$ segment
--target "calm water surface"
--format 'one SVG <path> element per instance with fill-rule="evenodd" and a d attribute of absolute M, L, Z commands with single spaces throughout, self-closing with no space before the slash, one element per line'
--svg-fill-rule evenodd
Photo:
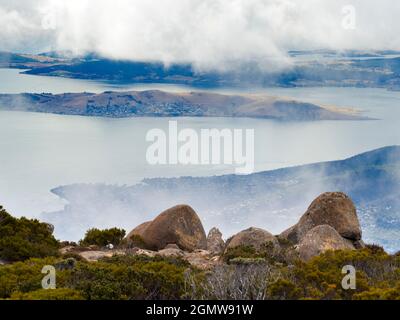
<path fill-rule="evenodd" d="M 16 112 L 0 111 L 0 203 L 15 214 L 33 216 L 45 211 L 56 210 L 65 204 L 50 193 L 50 189 L 64 184 L 82 183 L 133 184 L 147 177 L 159 177 L 217 175 L 234 172 L 234 166 L 151 166 L 146 162 L 145 155 L 148 144 L 145 140 L 146 132 L 153 128 L 167 128 L 169 119 L 145 118 L 113 119 Z M 369 150 L 389 145 L 400 144 L 400 93 L 377 89 L 335 88 L 303 88 L 285 89 L 272 88 L 248 90 L 244 92 L 265 92 L 272 95 L 285 96 L 321 104 L 358 108 L 368 116 L 381 119 L 377 121 L 355 121 L 285 122 L 257 119 L 201 118 L 178 118 L 178 128 L 193 128 L 197 130 L 204 128 L 255 128 L 256 149 L 255 158 L 256 171 L 266 170 L 321 161 L 341 159 Z M 0 93 L 39 92 L 101 92 L 107 90 L 128 90 L 161 89 L 173 91 L 188 91 L 194 88 L 165 85 L 121 85 L 92 81 L 20 75 L 18 70 L 0 69 Z M 222 92 L 235 92 L 238 90 L 226 89 Z"/>

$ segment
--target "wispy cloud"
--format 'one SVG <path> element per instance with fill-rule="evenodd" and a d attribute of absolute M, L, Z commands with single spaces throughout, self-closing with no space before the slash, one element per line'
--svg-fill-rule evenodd
<path fill-rule="evenodd" d="M 167 64 L 175 62 L 189 62 L 200 68 L 230 68 L 239 62 L 256 61 L 263 67 L 271 69 L 288 65 L 290 61 L 285 52 L 290 49 L 326 48 L 341 49 L 400 49 L 400 39 L 397 34 L 399 29 L 400 2 L 395 0 L 376 1 L 372 0 L 308 0 L 304 1 L 286 0 L 98 0 L 70 0 L 66 1 L 52 0 L 24 0 L 18 1 L 0 0 L 0 19 L 1 23 L 0 40 L 2 50 L 46 50 L 50 49 L 71 50 L 76 53 L 83 53 L 93 51 L 112 58 L 138 60 L 160 60 Z M 350 4 L 355 10 L 355 29 L 344 28 L 343 23 L 346 13 L 342 9 Z"/>

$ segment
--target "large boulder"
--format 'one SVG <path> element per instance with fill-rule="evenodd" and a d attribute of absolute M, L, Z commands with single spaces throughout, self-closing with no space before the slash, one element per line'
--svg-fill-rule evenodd
<path fill-rule="evenodd" d="M 218 228 L 212 228 L 209 232 L 207 238 L 207 250 L 211 252 L 213 254 L 218 255 L 222 253 L 225 247 L 225 243 L 223 239 L 222 238 L 222 234 Z"/>
<path fill-rule="evenodd" d="M 319 225 L 308 231 L 304 236 L 300 242 L 298 246 L 298 250 L 300 258 L 305 261 L 309 260 L 313 257 L 317 256 L 323 253 L 328 250 L 344 250 L 346 249 L 351 250 L 355 249 L 351 241 L 342 237 L 334 228 L 328 225 Z"/>
<path fill-rule="evenodd" d="M 355 207 L 351 199 L 343 193 L 339 192 L 328 192 L 321 195 L 313 201 L 305 213 L 300 219 L 298 223 L 285 231 L 279 237 L 284 238 L 294 243 L 298 243 L 305 235 L 309 231 L 315 227 L 321 225 L 328 225 L 335 229 L 342 237 L 355 241 L 361 240 L 361 230 Z"/>
<path fill-rule="evenodd" d="M 190 206 L 184 205 L 178 205 L 163 212 L 152 221 L 140 225 L 130 232 L 127 238 L 128 242 L 134 235 L 140 237 L 147 249 L 156 250 L 164 249 L 168 244 L 175 244 L 181 249 L 187 251 L 192 251 L 196 249 L 206 249 L 207 245 L 205 232 L 201 222 L 197 214 Z"/>
<path fill-rule="evenodd" d="M 277 239 L 272 234 L 265 230 L 258 228 L 252 227 L 242 231 L 235 235 L 229 240 L 227 244 L 226 249 L 234 248 L 240 246 L 251 246 L 258 250 L 262 249 L 263 246 L 271 242 L 274 248 L 279 246 Z"/>
<path fill-rule="evenodd" d="M 130 232 L 128 234 L 126 237 L 130 241 L 133 236 L 137 236 L 142 237 L 143 233 L 146 229 L 151 223 L 153 221 L 148 221 L 141 224 L 136 227 Z"/>

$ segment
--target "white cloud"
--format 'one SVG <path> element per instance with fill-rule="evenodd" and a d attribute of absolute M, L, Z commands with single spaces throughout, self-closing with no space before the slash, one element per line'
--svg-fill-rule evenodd
<path fill-rule="evenodd" d="M 324 48 L 345 49 L 400 49 L 400 39 L 398 35 L 400 24 L 398 17 L 400 13 L 400 2 L 396 0 L 349 0 L 166 0 L 42 0 L 38 1 L 28 0 L 13 1 L 9 0 L 0 0 L 0 50 L 44 50 L 49 48 L 72 51 L 79 53 L 94 51 L 112 58 L 140 60 L 160 60 L 166 63 L 177 62 L 190 62 L 201 68 L 228 68 L 233 66 L 239 61 L 255 60 L 267 68 L 272 68 L 290 63 L 285 51 L 289 49 Z M 342 28 L 343 13 L 342 8 L 347 5 L 354 5 L 356 14 L 355 30 Z"/>

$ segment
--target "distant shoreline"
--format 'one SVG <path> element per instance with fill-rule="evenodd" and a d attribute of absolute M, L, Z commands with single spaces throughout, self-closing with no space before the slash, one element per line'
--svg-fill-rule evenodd
<path fill-rule="evenodd" d="M 66 115 L 93 116 L 115 118 L 142 117 L 210 117 L 243 118 L 250 118 L 271 119 L 285 121 L 353 120 L 373 120 L 362 115 L 357 111 L 349 108 L 323 107 L 315 104 L 303 102 L 292 99 L 280 98 L 258 94 L 236 94 L 232 95 L 198 91 L 177 93 L 158 90 L 146 90 L 144 91 L 106 91 L 102 93 L 73 93 L 53 94 L 49 93 L 35 94 L 31 93 L 11 94 L 0 94 L 0 110 L 17 111 L 25 111 Z"/>
<path fill-rule="evenodd" d="M 23 74 L 60 77 L 60 78 L 103 81 L 116 81 L 135 84 L 140 83 L 153 83 L 192 86 L 201 89 L 209 88 L 236 87 L 250 86 L 291 88 L 296 87 L 347 87 L 370 88 L 382 88 L 393 91 L 400 91 L 399 68 L 400 55 L 396 52 L 385 51 L 363 52 L 324 52 L 318 51 L 293 51 L 289 53 L 294 59 L 293 68 L 282 70 L 275 74 L 259 68 L 256 63 L 250 62 L 243 66 L 238 65 L 236 69 L 223 72 L 212 70 L 198 70 L 191 64 L 179 63 L 166 66 L 161 62 L 153 61 L 133 61 L 108 59 L 103 57 L 90 55 L 77 57 L 60 55 L 28 54 L 21 54 L 6 52 L 0 52 L 0 68 L 11 68 L 20 69 Z M 302 55 L 300 60 L 295 59 Z"/>

